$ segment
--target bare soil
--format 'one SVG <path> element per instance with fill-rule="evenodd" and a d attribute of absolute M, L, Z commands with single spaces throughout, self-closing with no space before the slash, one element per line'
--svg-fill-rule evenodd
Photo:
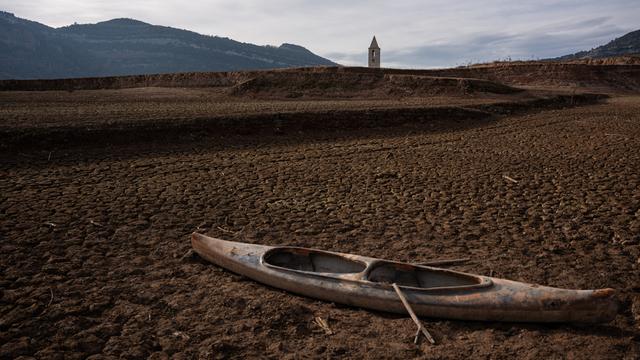
<path fill-rule="evenodd" d="M 640 96 L 617 96 L 599 104 L 561 109 L 547 109 L 483 119 L 446 118 L 405 123 L 401 126 L 303 130 L 280 133 L 215 133 L 160 142 L 74 143 L 8 149 L 0 160 L 0 358 L 82 359 L 125 358 L 223 358 L 246 357 L 287 358 L 639 358 L 640 350 Z M 262 285 L 205 262 L 190 251 L 189 234 L 195 230 L 220 238 L 256 243 L 304 246 L 411 262 L 445 258 L 471 257 L 458 270 L 553 286 L 581 289 L 611 287 L 618 290 L 622 309 L 613 323 L 600 325 L 552 325 L 487 323 L 423 319 L 439 344 L 413 345 L 414 325 L 408 317 L 347 307 L 298 296 Z M 3 127 L 11 130 L 64 124 L 125 123 L 166 111 L 169 118 L 181 111 L 195 117 L 188 99 L 210 96 L 207 89 L 181 90 L 182 110 L 172 109 L 176 89 L 146 89 L 115 92 L 0 93 Z M 334 100 L 270 103 L 279 106 L 333 107 Z M 367 112 L 372 101 L 359 99 L 339 104 Z M 313 318 L 323 317 L 335 334 L 327 336 Z M 211 104 L 204 117 L 231 103 Z M 378 106 L 396 107 L 403 99 L 392 99 Z M 446 100 L 426 97 L 417 107 Z M 476 102 L 472 97 L 452 98 L 448 101 Z M 255 106 L 255 101 L 237 101 L 236 106 Z"/>
<path fill-rule="evenodd" d="M 371 99 L 365 96 L 349 99 L 287 99 L 283 97 L 274 99 L 257 99 L 250 97 L 228 95 L 229 88 L 167 88 L 153 87 L 115 90 L 84 90 L 71 92 L 61 91 L 40 91 L 36 92 L 18 91 L 0 91 L 0 129 L 55 127 L 94 127 L 103 125 L 126 124 L 168 120 L 178 123 L 196 118 L 213 118 L 227 116 L 245 116 L 255 114 L 271 114 L 321 112 L 341 110 L 364 110 L 453 106 L 465 106 L 529 100 L 549 96 L 554 93 L 546 91 L 530 91 L 511 94 L 480 94 L 473 96 L 418 96 L 375 98 Z"/>
<path fill-rule="evenodd" d="M 243 94 L 243 84 L 248 84 L 250 89 L 256 89 L 256 85 L 271 87 L 272 92 L 262 91 L 263 97 L 273 98 L 282 95 L 289 97 L 318 96 L 325 98 L 338 98 L 342 96 L 368 95 L 390 97 L 426 94 L 444 94 L 485 92 L 509 93 L 509 86 L 526 86 L 563 88 L 572 91 L 584 89 L 611 92 L 640 92 L 640 64 L 633 62 L 627 63 L 610 59 L 605 61 L 566 63 L 539 61 L 496 63 L 446 69 L 417 70 L 399 69 L 376 69 L 352 67 L 319 67 L 257 71 L 164 74 L 113 77 L 40 80 L 0 80 L 0 91 L 30 91 L 61 90 L 65 91 L 118 89 L 148 87 L 239 88 Z M 317 91 L 320 84 L 324 87 L 324 92 Z M 287 81 L 287 87 L 281 87 Z M 371 87 L 375 82 L 376 88 Z"/>
<path fill-rule="evenodd" d="M 272 99 L 277 98 L 350 98 L 356 97 L 374 99 L 410 96 L 414 97 L 449 96 L 461 96 L 478 93 L 483 95 L 492 94 L 515 94 L 523 90 L 485 80 L 447 77 L 435 77 L 415 75 L 377 73 L 367 72 L 302 72 L 290 71 L 288 72 L 267 72 L 260 74 L 249 80 L 239 83 L 232 88 L 231 94 L 238 96 Z"/>

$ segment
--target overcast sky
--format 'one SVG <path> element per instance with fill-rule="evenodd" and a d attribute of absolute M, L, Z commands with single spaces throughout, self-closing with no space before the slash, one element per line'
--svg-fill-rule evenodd
<path fill-rule="evenodd" d="M 555 57 L 601 45 L 630 31 L 640 28 L 640 0 L 393 0 L 97 0 L 0 0 L 0 9 L 14 13 L 18 16 L 56 27 L 77 23 L 92 23 L 122 17 L 133 18 L 154 24 L 170 26 L 191 30 L 204 34 L 221 36 L 244 42 L 278 45 L 285 42 L 299 44 L 318 54 L 345 65 L 366 65 L 366 50 L 374 33 L 382 50 L 382 66 L 415 68 L 451 66 L 506 58 L 519 59 Z"/>

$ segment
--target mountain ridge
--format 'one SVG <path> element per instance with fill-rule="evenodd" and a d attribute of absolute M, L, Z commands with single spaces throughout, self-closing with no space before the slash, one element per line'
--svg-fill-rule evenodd
<path fill-rule="evenodd" d="M 11 13 L 0 11 L 0 79 L 34 79 L 138 75 L 185 72 L 228 71 L 253 70 L 313 66 L 336 66 L 334 62 L 319 56 L 299 45 L 284 43 L 279 46 L 261 46 L 216 36 L 203 35 L 192 31 L 156 25 L 129 18 L 117 18 L 93 24 L 75 24 L 56 28 L 18 17 Z"/>
<path fill-rule="evenodd" d="M 586 51 L 582 51 L 552 59 L 562 61 L 584 59 L 597 59 L 636 54 L 640 54 L 640 30 L 635 30 L 615 39 L 604 45 Z"/>

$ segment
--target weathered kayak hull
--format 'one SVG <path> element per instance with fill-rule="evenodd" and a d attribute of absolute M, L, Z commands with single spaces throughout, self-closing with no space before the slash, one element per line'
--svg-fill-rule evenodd
<path fill-rule="evenodd" d="M 361 256 L 290 247 L 276 247 L 225 241 L 194 233 L 191 240 L 194 250 L 203 258 L 219 266 L 267 285 L 312 298 L 375 310 L 399 313 L 407 313 L 388 279 L 393 279 L 400 287 L 418 316 L 452 319 L 484 321 L 527 322 L 609 322 L 616 316 L 618 306 L 613 289 L 587 290 L 569 290 L 536 285 L 442 269 L 394 262 Z M 304 256 L 320 259 L 304 263 Z M 314 264 L 328 269 L 313 269 Z M 289 267 L 305 268 L 310 267 L 306 270 L 294 269 Z M 421 287 L 430 282 L 429 287 Z M 336 268 L 337 272 L 327 271 Z"/>

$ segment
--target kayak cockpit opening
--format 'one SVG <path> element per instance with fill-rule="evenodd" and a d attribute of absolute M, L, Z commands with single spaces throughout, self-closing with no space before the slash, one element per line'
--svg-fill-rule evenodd
<path fill-rule="evenodd" d="M 293 270 L 309 272 L 346 274 L 363 272 L 366 268 L 366 264 L 349 258 L 326 252 L 299 248 L 275 248 L 264 254 L 262 261 L 266 264 L 277 267 Z"/>
<path fill-rule="evenodd" d="M 400 286 L 425 289 L 442 288 L 475 287 L 485 285 L 489 285 L 490 281 L 486 281 L 479 277 L 451 271 L 432 269 L 406 264 L 381 262 L 372 266 L 367 276 L 367 280 L 373 282 L 390 284 L 395 283 Z"/>

